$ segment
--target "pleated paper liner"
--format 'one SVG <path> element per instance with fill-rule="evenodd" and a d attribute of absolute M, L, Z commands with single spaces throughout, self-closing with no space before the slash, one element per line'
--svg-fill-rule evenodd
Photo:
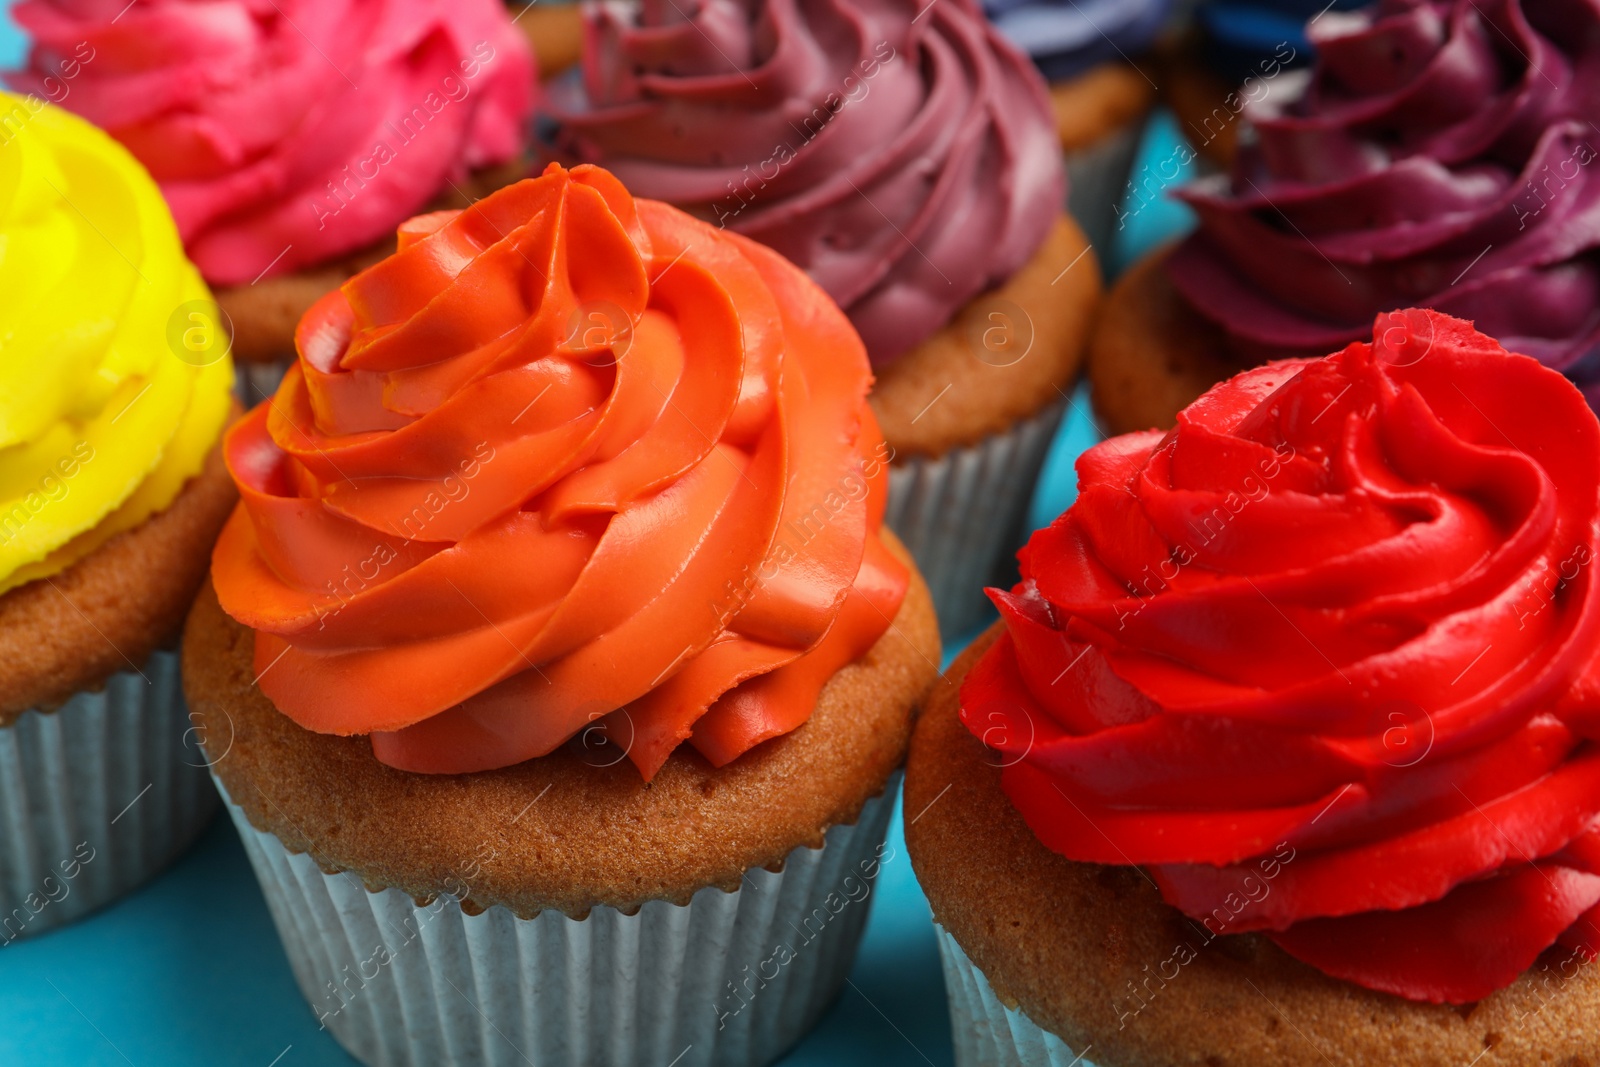
<path fill-rule="evenodd" d="M 982 973 L 943 926 L 935 926 L 947 989 L 956 1067 L 1096 1067 L 1066 1045 L 1060 1038 L 1036 1025 L 1019 1009 L 1005 1005 Z"/>
<path fill-rule="evenodd" d="M 1114 242 L 1123 225 L 1119 212 L 1146 125 L 1141 117 L 1085 149 L 1067 152 L 1064 156 L 1068 180 L 1067 209 L 1088 237 L 1103 267 L 1112 262 L 1111 251 Z"/>
<path fill-rule="evenodd" d="M 686 906 L 653 900 L 632 914 L 597 906 L 583 920 L 550 911 L 525 920 L 498 906 L 470 915 L 448 894 L 422 905 L 395 888 L 372 892 L 352 872 L 324 872 L 307 855 L 288 852 L 274 835 L 254 829 L 239 806 L 227 804 L 255 870 L 302 992 L 321 1022 L 354 1057 L 374 1067 L 527 1067 L 695 1067 L 769 1064 L 811 1028 L 842 988 L 868 914 L 899 774 L 879 797 L 869 800 L 856 823 L 829 828 L 822 848 L 796 847 L 778 871 L 750 870 L 739 890 L 701 889 Z"/>
<path fill-rule="evenodd" d="M 982 589 L 1000 578 L 1012 555 L 1026 541 L 1028 512 L 1034 488 L 1067 405 L 1063 399 L 1002 434 L 992 435 L 969 447 L 953 449 L 937 459 L 914 457 L 891 465 L 887 522 L 913 555 L 931 592 L 946 641 L 969 634 L 988 617 L 991 607 Z"/>
<path fill-rule="evenodd" d="M 217 800 L 182 697 L 176 653 L 156 652 L 141 670 L 116 673 L 98 691 L 78 693 L 54 711 L 26 711 L 12 725 L 0 729 L 0 946 L 69 923 L 129 892 L 168 866 L 192 844 L 216 812 Z"/>

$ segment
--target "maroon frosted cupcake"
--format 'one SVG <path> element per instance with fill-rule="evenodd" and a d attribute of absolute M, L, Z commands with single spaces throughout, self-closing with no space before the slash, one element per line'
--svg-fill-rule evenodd
<path fill-rule="evenodd" d="M 1170 426 L 1177 411 L 1218 380 L 1264 359 L 1321 354 L 1363 336 L 1375 314 L 1398 307 L 1425 306 L 1468 319 L 1506 346 L 1567 374 L 1592 398 L 1600 394 L 1600 184 L 1591 167 L 1600 138 L 1590 121 L 1600 108 L 1600 7 L 1563 0 L 1386 0 L 1356 13 L 1328 13 L 1308 28 L 1318 54 L 1313 71 L 1283 73 L 1257 103 L 1244 109 L 1249 128 L 1231 176 L 1200 180 L 1180 194 L 1200 217 L 1196 234 L 1135 266 L 1111 294 L 1091 348 L 1090 370 L 1098 412 L 1114 431 Z"/>

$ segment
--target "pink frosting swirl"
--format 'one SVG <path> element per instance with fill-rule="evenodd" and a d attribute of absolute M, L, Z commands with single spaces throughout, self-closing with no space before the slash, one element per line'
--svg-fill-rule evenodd
<path fill-rule="evenodd" d="M 518 156 L 533 103 L 534 65 L 527 45 L 498 0 L 144 0 L 26 0 L 12 14 L 34 39 L 27 69 L 8 77 L 14 88 L 44 93 L 63 56 L 79 61 L 68 92 L 58 101 L 106 129 L 126 145 L 155 176 L 173 211 L 188 252 L 209 282 L 229 286 L 314 265 L 381 240 L 469 171 Z"/>

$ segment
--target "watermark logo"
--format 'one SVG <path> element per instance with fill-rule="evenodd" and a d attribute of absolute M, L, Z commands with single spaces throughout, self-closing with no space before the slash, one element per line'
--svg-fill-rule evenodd
<path fill-rule="evenodd" d="M 86 866 L 96 858 L 97 851 L 85 841 L 75 845 L 72 856 L 59 862 L 54 869 L 59 872 L 46 875 L 35 889 L 29 892 L 7 913 L 0 915 L 0 948 L 6 947 L 23 935 L 28 925 L 49 907 L 63 902 L 70 896 L 72 884 Z"/>
<path fill-rule="evenodd" d="M 1432 348 L 1434 341 L 1434 332 L 1431 319 L 1426 312 L 1414 307 L 1380 314 L 1375 321 L 1373 353 L 1381 363 L 1391 367 L 1406 367 L 1420 362 Z"/>
<path fill-rule="evenodd" d="M 229 755 L 234 744 L 235 734 L 233 719 L 227 712 L 217 709 L 205 715 L 190 709 L 189 718 L 191 725 L 182 736 L 183 761 L 185 765 L 197 768 L 213 768 Z M 226 721 L 225 730 L 219 729 L 213 730 L 211 716 L 220 713 Z M 218 752 L 215 756 L 210 755 L 214 751 Z"/>
<path fill-rule="evenodd" d="M 217 362 L 227 356 L 231 350 L 234 332 L 231 318 L 212 300 L 198 299 L 179 304 L 168 317 L 165 331 L 168 347 L 178 358 L 193 366 L 204 367 Z"/>
<path fill-rule="evenodd" d="M 571 739 L 570 743 L 581 761 L 591 767 L 604 769 L 616 765 L 628 756 L 638 734 L 627 707 L 608 712 L 591 712 L 587 726 Z"/>
<path fill-rule="evenodd" d="M 89 441 L 78 441 L 70 452 L 63 454 L 47 467 L 39 479 L 6 510 L 0 510 L 0 545 L 6 544 L 21 534 L 31 521 L 51 505 L 65 499 L 70 492 L 72 481 L 86 465 L 95 459 L 96 453 Z"/>
<path fill-rule="evenodd" d="M 979 360 L 988 365 L 1002 368 L 1017 364 L 1029 354 L 1035 339 L 1035 328 L 1031 316 L 1022 308 L 1010 300 L 998 298 L 985 302 L 980 315 L 972 318 L 969 325 L 969 340 L 972 350 Z"/>
<path fill-rule="evenodd" d="M 1435 727 L 1430 714 L 1412 701 L 1396 699 L 1379 704 L 1372 712 L 1367 735 L 1374 759 L 1391 767 L 1402 769 L 1415 766 L 1428 755 L 1435 741 Z"/>
<path fill-rule="evenodd" d="M 1007 768 L 1023 761 L 1030 752 L 1036 738 L 1036 729 L 1032 716 L 1019 707 L 1014 714 L 998 710 L 990 710 L 983 719 L 987 724 L 981 737 L 981 742 L 998 756 L 998 760 L 993 762 L 985 760 L 991 766 Z M 1024 731 L 1017 721 L 1018 714 L 1027 727 Z"/>
<path fill-rule="evenodd" d="M 572 352 L 585 354 L 589 363 L 595 366 L 613 366 L 627 355 L 634 340 L 635 321 L 622 307 L 610 301 L 591 301 L 575 307 L 569 316 L 563 345 Z"/>

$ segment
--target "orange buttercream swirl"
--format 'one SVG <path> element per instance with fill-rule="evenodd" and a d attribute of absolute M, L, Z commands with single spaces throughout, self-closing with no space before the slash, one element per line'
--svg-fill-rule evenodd
<path fill-rule="evenodd" d="M 400 227 L 398 252 L 319 301 L 298 326 L 298 359 L 274 399 L 254 410 L 229 433 L 225 455 L 243 498 L 214 551 L 213 577 L 223 608 L 254 631 L 259 688 L 301 727 L 330 734 L 370 734 L 377 759 L 404 770 L 453 774 L 502 767 L 545 754 L 596 725 L 650 778 L 685 739 L 717 766 L 806 722 L 827 679 L 871 648 L 897 611 L 909 576 L 879 539 L 886 490 L 881 436 L 864 398 L 871 379 L 862 343 L 831 299 L 776 253 L 654 201 L 636 200 L 604 169 L 551 167 L 464 210 L 417 217 Z"/>

